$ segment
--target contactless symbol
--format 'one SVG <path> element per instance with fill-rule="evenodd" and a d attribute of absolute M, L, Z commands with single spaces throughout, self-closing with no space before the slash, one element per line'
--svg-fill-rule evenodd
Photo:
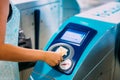
<path fill-rule="evenodd" d="M 64 70 L 68 70 L 72 65 L 72 61 L 69 59 L 64 60 L 66 61 L 62 61 L 59 65 L 60 69 Z"/>

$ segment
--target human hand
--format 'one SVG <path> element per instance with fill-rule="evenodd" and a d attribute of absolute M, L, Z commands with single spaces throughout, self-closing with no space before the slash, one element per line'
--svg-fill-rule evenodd
<path fill-rule="evenodd" d="M 61 54 L 55 52 L 47 51 L 44 55 L 44 61 L 51 66 L 55 66 L 59 64 L 63 59 Z"/>

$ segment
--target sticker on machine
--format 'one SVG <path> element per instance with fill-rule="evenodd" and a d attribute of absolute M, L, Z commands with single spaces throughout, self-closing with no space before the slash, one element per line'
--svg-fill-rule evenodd
<path fill-rule="evenodd" d="M 64 70 L 68 70 L 72 65 L 72 61 L 69 59 L 62 61 L 59 65 L 60 69 Z"/>

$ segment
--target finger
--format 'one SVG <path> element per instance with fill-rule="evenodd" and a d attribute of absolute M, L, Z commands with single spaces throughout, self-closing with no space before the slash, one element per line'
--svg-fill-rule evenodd
<path fill-rule="evenodd" d="M 53 63 L 52 67 L 53 66 L 55 66 L 59 63 Z"/>
<path fill-rule="evenodd" d="M 60 62 L 60 61 L 59 59 L 57 62 L 57 66 Z"/>
<path fill-rule="evenodd" d="M 60 60 L 63 61 L 64 60 L 62 56 Z"/>

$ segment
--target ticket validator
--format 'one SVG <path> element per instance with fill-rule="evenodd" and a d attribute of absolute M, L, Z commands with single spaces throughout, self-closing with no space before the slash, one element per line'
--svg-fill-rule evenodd
<path fill-rule="evenodd" d="M 118 58 L 116 58 L 115 48 L 116 38 L 116 32 L 119 27 L 120 27 L 119 22 L 120 24 L 120 3 L 118 2 L 113 2 L 106 4 L 88 11 L 74 16 L 65 21 L 55 34 L 54 34 L 48 42 L 44 49 L 45 50 L 59 52 L 63 52 L 63 58 L 64 60 L 58 65 L 54 67 L 49 66 L 49 65 L 44 62 L 40 61 L 38 61 L 33 70 L 29 78 L 29 80 L 117 80 L 120 78 L 119 75 L 120 75 L 119 62 Z"/>

